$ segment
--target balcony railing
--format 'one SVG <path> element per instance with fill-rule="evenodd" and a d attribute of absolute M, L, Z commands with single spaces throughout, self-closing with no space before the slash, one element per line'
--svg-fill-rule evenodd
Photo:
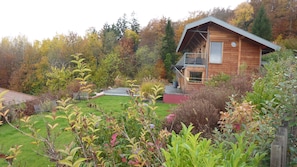
<path fill-rule="evenodd" d="M 185 53 L 183 57 L 184 61 L 183 59 L 183 64 L 186 65 L 204 65 L 206 64 L 205 57 L 206 59 L 206 54 L 204 53 Z"/>

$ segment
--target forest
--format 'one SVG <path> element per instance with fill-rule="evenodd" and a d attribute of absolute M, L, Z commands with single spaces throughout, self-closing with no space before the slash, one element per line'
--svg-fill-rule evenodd
<path fill-rule="evenodd" d="M 179 40 L 185 25 L 210 15 L 250 32 L 272 41 L 288 49 L 296 49 L 297 37 L 297 0 L 291 0 L 287 1 L 281 0 L 277 1 L 273 0 L 252 0 L 249 2 L 245 2 L 237 6 L 235 10 L 220 8 L 215 8 L 207 12 L 201 11 L 194 11 L 190 13 L 187 19 L 173 22 L 169 18 L 151 19 L 149 23 L 142 28 L 132 12 L 131 17 L 128 21 L 126 14 L 119 18 L 116 23 L 110 25 L 106 24 L 99 30 L 91 27 L 87 29 L 84 36 L 80 36 L 75 32 L 70 32 L 67 34 L 58 34 L 52 38 L 30 43 L 25 36 L 9 37 L 2 38 L 0 44 L 0 87 L 36 95 L 52 91 L 57 91 L 65 89 L 72 83 L 71 75 L 67 73 L 74 66 L 70 62 L 72 59 L 71 55 L 77 53 L 81 53 L 92 73 L 90 80 L 98 89 L 103 89 L 118 84 L 122 84 L 116 81 L 123 81 L 127 79 L 135 79 L 140 82 L 146 77 L 166 80 L 170 82 L 172 77 L 170 66 L 176 62 L 181 54 L 175 52 L 176 46 Z M 258 20 L 257 16 L 263 6 L 266 20 Z M 256 27 L 256 22 L 260 23 L 260 27 Z"/>

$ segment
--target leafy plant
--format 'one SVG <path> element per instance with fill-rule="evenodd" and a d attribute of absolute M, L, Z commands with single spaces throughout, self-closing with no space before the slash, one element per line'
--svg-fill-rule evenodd
<path fill-rule="evenodd" d="M 154 93 L 154 89 L 153 89 L 156 85 L 160 88 L 162 88 L 162 90 L 158 92 L 157 96 L 162 96 L 164 92 L 165 88 L 165 87 L 164 83 L 163 83 L 159 81 L 153 80 L 149 80 L 151 81 L 145 81 L 141 83 L 140 88 L 140 93 L 141 93 L 143 97 L 148 98 L 150 97 L 148 96 Z"/>
<path fill-rule="evenodd" d="M 187 127 L 182 123 L 182 129 L 179 134 L 173 132 L 172 135 L 170 144 L 168 146 L 168 150 L 162 149 L 165 159 L 164 166 L 203 166 L 211 167 L 214 166 L 228 166 L 232 167 L 245 166 L 259 166 L 261 160 L 265 154 L 259 153 L 255 153 L 256 146 L 255 143 L 252 143 L 245 140 L 245 133 L 234 134 L 234 141 L 232 142 L 225 141 L 221 142 L 213 142 L 209 139 L 201 138 L 200 133 L 196 134 L 191 133 L 193 128 L 192 124 Z"/>
<path fill-rule="evenodd" d="M 91 73 L 91 71 L 83 61 L 86 59 L 82 58 L 79 57 L 83 55 L 81 54 L 75 54 L 71 56 L 75 59 L 70 62 L 74 63 L 76 65 L 74 70 L 72 71 L 75 77 L 75 79 L 79 81 L 80 85 L 80 92 L 78 93 L 88 93 L 88 94 L 92 92 L 92 85 L 88 83 L 88 81 L 91 76 L 90 71 Z"/>
<path fill-rule="evenodd" d="M 213 76 L 210 80 L 206 82 L 206 85 L 212 86 L 216 87 L 214 86 L 218 86 L 218 85 L 223 83 L 229 81 L 231 77 L 229 77 L 231 76 L 224 73 L 220 73 L 217 75 Z"/>

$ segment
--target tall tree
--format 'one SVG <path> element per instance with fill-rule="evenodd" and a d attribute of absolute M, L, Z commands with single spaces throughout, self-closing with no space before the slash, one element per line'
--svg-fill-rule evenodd
<path fill-rule="evenodd" d="M 252 29 L 252 33 L 261 37 L 268 40 L 271 40 L 272 34 L 272 30 L 270 22 L 266 14 L 264 6 L 262 5 L 256 16 L 255 20 L 254 20 Z"/>
<path fill-rule="evenodd" d="M 102 42 L 102 50 L 103 54 L 107 55 L 110 54 L 118 43 L 118 39 L 117 34 L 114 28 L 111 26 L 107 24 L 105 24 L 99 34 L 99 36 Z"/>
<path fill-rule="evenodd" d="M 203 11 L 193 11 L 195 12 L 190 12 L 189 15 L 190 15 L 187 19 L 183 21 L 179 21 L 175 23 L 176 27 L 175 25 L 175 39 L 176 43 L 178 43 L 181 37 L 183 32 L 186 25 L 193 22 L 203 18 L 207 16 L 207 13 Z"/>
<path fill-rule="evenodd" d="M 131 15 L 132 19 L 131 18 L 130 24 L 131 30 L 137 33 L 138 35 L 140 31 L 140 24 L 139 24 L 137 19 L 135 18 L 135 14 L 134 11 Z"/>
<path fill-rule="evenodd" d="M 280 37 L 284 38 L 297 36 L 297 1 L 295 0 L 251 0 L 250 3 L 253 7 L 255 12 L 256 12 L 257 14 L 260 9 L 260 8 L 262 4 L 267 12 L 267 15 L 272 25 L 272 35 L 273 39 L 280 38 Z"/>
<path fill-rule="evenodd" d="M 226 22 L 229 21 L 231 17 L 232 17 L 234 13 L 232 12 L 234 11 L 229 8 L 222 8 L 216 7 L 218 8 L 214 8 L 208 12 L 208 15 L 210 15 Z"/>
<path fill-rule="evenodd" d="M 167 79 L 171 79 L 171 65 L 176 63 L 177 56 L 176 51 L 176 46 L 174 38 L 174 30 L 171 24 L 171 20 L 169 19 L 168 18 L 165 30 L 165 35 L 163 38 L 162 43 L 161 54 L 161 58 L 163 61 L 164 62 L 167 74 Z M 170 58 L 168 57 L 169 55 L 170 57 Z"/>
<path fill-rule="evenodd" d="M 169 54 L 175 54 L 176 50 L 176 46 L 174 38 L 174 30 L 172 26 L 171 21 L 172 20 L 168 19 L 165 30 L 165 36 L 163 38 L 162 42 L 161 57 L 163 61 L 166 59 L 166 56 L 169 52 Z M 173 57 L 171 59 L 171 63 L 175 63 L 176 59 L 177 58 L 173 55 Z"/>
<path fill-rule="evenodd" d="M 162 37 L 163 37 L 165 33 L 165 29 L 167 21 L 167 19 L 163 17 L 164 18 L 158 19 L 151 19 L 147 26 L 142 29 L 140 33 L 140 37 L 141 41 L 140 42 L 139 47 L 146 46 L 151 50 L 154 50 L 155 48 L 159 51 L 161 48 Z"/>
<path fill-rule="evenodd" d="M 124 14 L 122 18 L 121 16 L 117 21 L 117 23 L 112 25 L 112 27 L 115 31 L 118 38 L 119 39 L 123 37 L 125 32 L 128 27 L 128 23 L 129 23 L 127 20 L 126 14 Z"/>
<path fill-rule="evenodd" d="M 231 21 L 231 25 L 232 24 L 247 31 L 249 27 L 253 20 L 253 15 L 254 13 L 253 6 L 251 6 L 248 2 L 244 2 L 240 4 L 236 7 L 236 8 L 234 12 L 234 17 Z"/>
<path fill-rule="evenodd" d="M 138 45 L 139 40 L 139 36 L 134 31 L 127 29 L 125 32 L 125 34 L 120 41 L 118 46 L 117 49 L 118 52 L 121 60 L 120 68 L 121 72 L 125 75 L 133 78 L 135 76 L 136 68 L 136 61 L 135 52 Z"/>
<path fill-rule="evenodd" d="M 9 38 L 7 37 L 3 38 L 0 42 L 0 77 L 0 87 L 9 88 L 9 81 L 12 76 L 13 73 L 19 69 L 24 59 L 24 54 L 29 47 L 32 47 L 25 36 L 18 36 L 14 38 Z"/>

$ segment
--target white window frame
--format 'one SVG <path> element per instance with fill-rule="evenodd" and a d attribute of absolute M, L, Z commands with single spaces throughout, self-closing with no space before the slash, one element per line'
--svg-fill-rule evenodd
<path fill-rule="evenodd" d="M 216 64 L 222 64 L 223 60 L 223 47 L 224 43 L 222 42 L 212 41 L 214 42 L 210 42 L 210 50 L 209 59 L 209 63 Z M 213 46 L 216 45 L 218 46 Z M 216 47 L 218 48 L 215 48 Z M 214 50 L 215 49 L 217 50 Z"/>

